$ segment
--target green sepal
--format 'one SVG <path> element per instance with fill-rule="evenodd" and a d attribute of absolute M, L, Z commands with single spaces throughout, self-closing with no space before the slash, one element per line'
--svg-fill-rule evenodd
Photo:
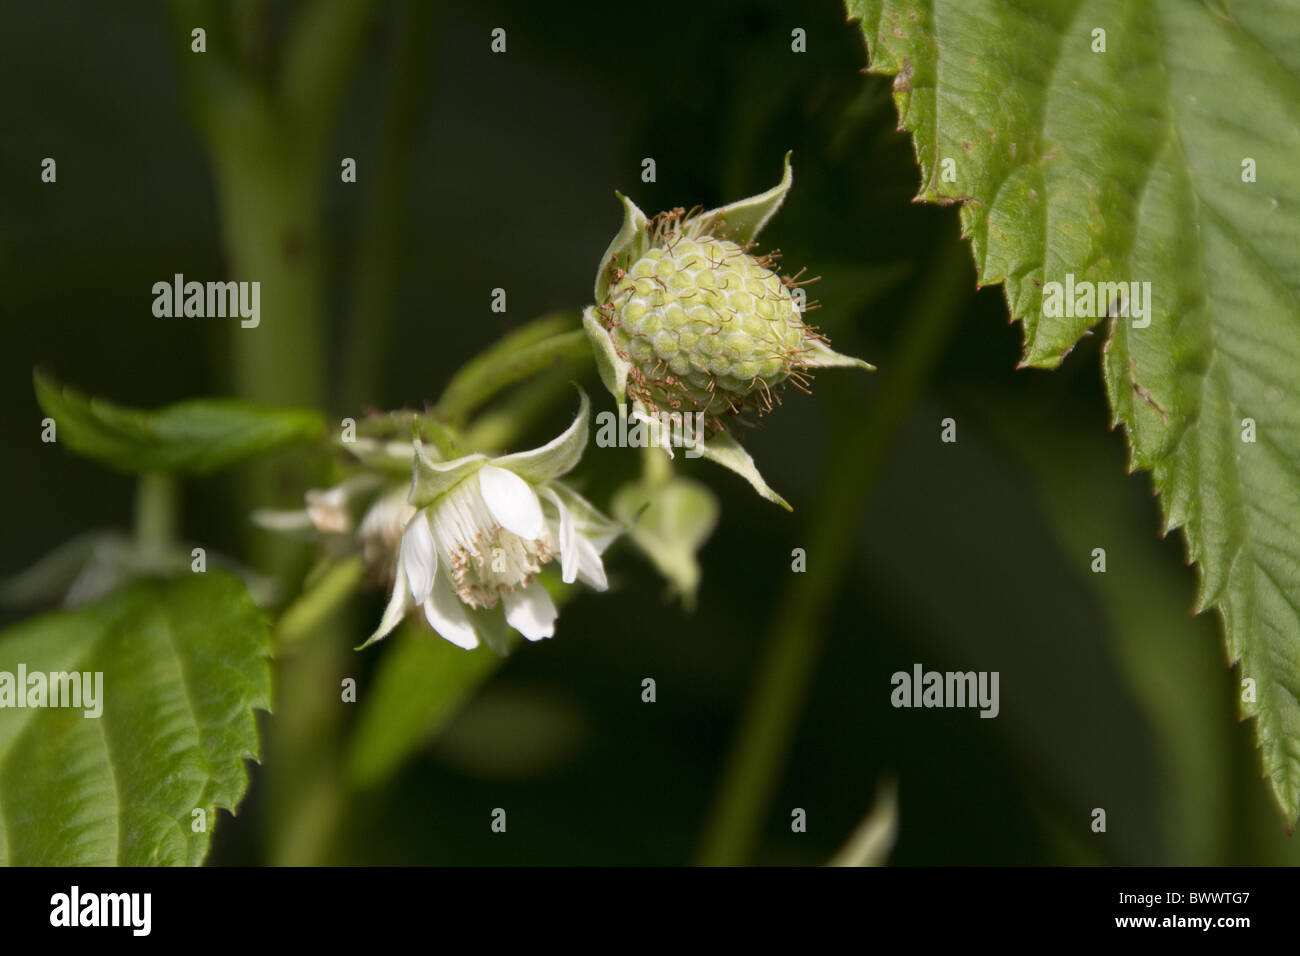
<path fill-rule="evenodd" d="M 632 365 L 623 359 L 618 354 L 611 336 L 601 323 L 593 307 L 589 307 L 584 311 L 583 324 L 591 343 L 601 381 L 619 404 L 625 403 L 627 377 Z"/>
<path fill-rule="evenodd" d="M 495 458 L 491 463 L 496 466 L 510 470 L 532 484 L 538 484 L 564 475 L 577 465 L 585 449 L 589 435 L 590 402 L 585 392 L 579 388 L 580 408 L 573 422 L 561 435 L 539 448 Z"/>
<path fill-rule="evenodd" d="M 610 282 L 610 270 L 616 259 L 626 257 L 629 263 L 640 258 L 645 250 L 647 239 L 647 218 L 637 205 L 625 196 L 616 191 L 615 195 L 624 206 L 624 221 L 619 231 L 611 242 L 601 259 L 595 281 L 594 292 L 594 301 L 599 304 L 604 302 Z"/>
<path fill-rule="evenodd" d="M 792 506 L 765 482 L 749 454 L 730 433 L 723 431 L 709 438 L 699 447 L 703 457 L 723 466 L 745 479 L 763 497 L 777 504 L 788 511 L 793 511 Z"/>
<path fill-rule="evenodd" d="M 713 233 L 716 223 L 722 222 L 721 237 L 743 245 L 754 240 L 779 208 L 792 185 L 791 152 L 786 152 L 781 181 L 774 187 L 760 194 L 711 210 L 691 219 L 692 235 L 699 236 Z"/>
<path fill-rule="evenodd" d="M 809 368 L 852 367 L 860 368 L 869 371 L 875 371 L 875 367 L 864 360 L 836 352 L 823 341 L 810 338 L 805 351 L 800 354 L 798 361 L 801 366 Z"/>
<path fill-rule="evenodd" d="M 444 462 L 435 462 L 425 454 L 422 442 L 417 439 L 414 443 L 415 451 L 412 487 L 408 501 L 417 508 L 426 507 L 457 484 L 475 473 L 491 461 L 486 455 L 476 454 Z"/>

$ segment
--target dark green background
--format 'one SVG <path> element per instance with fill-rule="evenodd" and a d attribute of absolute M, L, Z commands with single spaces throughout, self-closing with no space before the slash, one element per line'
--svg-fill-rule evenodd
<path fill-rule="evenodd" d="M 967 256 L 960 313 L 915 401 L 887 422 L 895 435 L 879 468 L 846 476 L 827 464 L 829 450 L 869 415 L 921 301 L 959 237 L 956 210 L 912 205 L 918 177 L 909 139 L 898 132 L 887 78 L 863 76 L 865 45 L 836 2 L 772 3 L 500 3 L 380 4 L 326 151 L 323 251 L 334 416 L 433 400 L 459 363 L 535 314 L 587 304 L 597 260 L 619 224 L 616 187 L 647 209 L 719 204 L 772 186 L 785 150 L 794 149 L 795 189 L 762 239 L 823 278 L 815 316 L 840 350 L 871 359 L 880 373 L 823 372 L 810 399 L 796 392 L 746 440 L 769 482 L 796 506 L 792 516 L 757 498 L 735 477 L 701 461 L 682 466 L 719 492 L 724 518 L 703 552 L 704 587 L 693 615 L 664 599 L 662 581 L 627 547 L 610 553 L 611 594 L 583 594 L 564 611 L 555 640 L 523 648 L 447 731 L 384 789 L 348 798 L 325 861 L 355 863 L 680 863 L 692 860 L 791 562 L 828 482 L 860 482 L 862 507 L 843 516 L 858 532 L 843 568 L 808 555 L 808 575 L 835 575 L 819 666 L 754 862 L 823 863 L 867 810 L 882 774 L 900 780 L 899 864 L 1284 862 L 1297 856 L 1263 783 L 1249 725 L 1238 725 L 1215 617 L 1192 617 L 1195 583 L 1179 534 L 1160 540 L 1161 518 L 1146 475 L 1129 475 L 1123 434 L 1111 431 L 1092 337 L 1056 372 L 1016 371 L 1021 331 L 1008 325 L 1000 289 L 977 292 Z M 6 542 L 0 573 L 13 573 L 84 528 L 130 526 L 132 482 L 42 444 L 29 374 L 38 362 L 84 390 L 141 406 L 230 390 L 230 321 L 153 318 L 151 284 L 180 272 L 199 280 L 227 277 L 210 162 L 187 114 L 179 79 L 189 40 L 162 4 L 53 2 L 10 5 L 0 43 L 4 144 L 0 159 L 0 258 Z M 402 196 L 382 270 L 393 279 L 391 305 L 364 326 L 383 344 L 382 375 L 351 397 L 343 389 L 365 211 L 384 180 Z M 889 676 L 914 665 L 1001 672 L 1001 715 L 891 708 Z M 245 555 L 251 537 L 235 486 L 224 476 L 186 484 L 183 534 L 220 551 Z M 213 862 L 268 862 L 279 823 L 264 772 L 257 768 L 238 820 L 221 819 Z M 596 498 L 636 467 L 635 455 L 602 453 L 584 463 Z M 298 5 L 266 4 L 263 37 L 268 74 Z M 381 646 L 343 660 L 364 694 Z M 381 160 L 394 95 L 405 105 L 395 127 L 402 163 Z M 417 30 L 417 68 L 392 70 L 401 36 Z M 359 184 L 337 182 L 341 157 L 359 160 Z M 490 834 L 489 811 L 509 808 L 508 836 Z M 1108 573 L 1088 574 L 1091 547 L 1107 548 Z M 374 594 L 352 626 L 368 630 L 381 605 Z M 489 53 L 489 30 L 507 28 L 508 54 Z M 42 157 L 58 159 L 58 184 L 39 183 Z M 491 288 L 509 291 L 505 316 L 488 311 Z M 807 809 L 808 833 L 790 832 L 790 808 Z M 1091 808 L 1107 808 L 1108 833 L 1091 833 Z M 957 444 L 938 441 L 943 417 L 958 421 Z M 657 679 L 658 703 L 640 702 L 644 676 Z M 656 159 L 658 182 L 640 182 L 641 158 Z M 792 28 L 807 30 L 807 54 L 790 52 Z M 536 433 L 540 440 L 565 418 L 567 405 Z M 337 683 L 321 682 L 321 700 L 337 699 Z"/>

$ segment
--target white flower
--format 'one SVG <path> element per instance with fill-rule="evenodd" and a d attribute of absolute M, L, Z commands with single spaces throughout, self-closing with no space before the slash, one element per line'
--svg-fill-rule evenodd
<path fill-rule="evenodd" d="M 272 531 L 324 535 L 350 535 L 354 527 L 352 510 L 355 502 L 371 495 L 382 482 L 382 478 L 375 473 L 361 472 L 327 489 L 310 489 L 305 494 L 305 509 L 290 510 L 256 509 L 250 517 L 255 524 Z"/>
<path fill-rule="evenodd" d="M 492 459 L 477 454 L 442 463 L 430 460 L 418 440 L 415 444 L 414 476 L 408 502 L 416 511 L 405 526 L 398 551 L 392 596 L 379 626 L 366 645 L 387 636 L 409 611 L 419 607 L 437 634 L 467 650 L 479 645 L 480 630 L 495 620 L 481 612 L 501 606 L 505 623 L 533 642 L 553 635 L 558 612 L 550 595 L 536 578 L 544 565 L 558 558 L 564 583 L 581 580 L 599 591 L 608 587 L 600 553 L 614 537 L 616 526 L 556 479 L 577 464 L 587 441 L 589 404 L 585 394 L 576 420 L 561 436 L 539 449 Z"/>
<path fill-rule="evenodd" d="M 366 566 L 375 579 L 387 584 L 395 573 L 396 554 L 405 529 L 417 511 L 407 500 L 409 485 L 402 484 L 381 495 L 370 505 L 361 522 L 356 535 Z"/>

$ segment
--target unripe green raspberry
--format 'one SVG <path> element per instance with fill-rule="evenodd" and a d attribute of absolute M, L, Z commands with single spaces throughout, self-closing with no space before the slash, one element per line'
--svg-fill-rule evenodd
<path fill-rule="evenodd" d="M 817 334 L 804 323 L 793 293 L 794 285 L 773 272 L 771 256 L 752 256 L 747 247 L 710 235 L 695 237 L 675 230 L 681 212 L 675 211 L 655 222 L 651 248 L 624 269 L 614 263 L 606 302 L 599 312 L 620 356 L 630 363 L 627 392 L 650 410 L 704 412 L 710 425 L 720 425 L 720 416 L 752 408 L 761 413 L 769 409 L 787 380 L 803 381 L 804 358 Z"/>
<path fill-rule="evenodd" d="M 872 368 L 869 362 L 833 351 L 824 337 L 804 323 L 801 283 L 776 275 L 773 255 L 752 255 L 755 239 L 780 206 L 793 183 L 788 153 L 780 183 L 765 192 L 707 211 L 676 209 L 648 218 L 632 200 L 617 194 L 624 212 L 622 225 L 608 246 L 597 268 L 592 305 L 584 309 L 582 321 L 602 382 L 621 407 L 630 396 L 632 417 L 642 422 L 667 419 L 668 436 L 659 442 L 669 451 L 695 427 L 694 451 L 743 477 L 762 496 L 788 509 L 790 505 L 764 481 L 753 460 L 728 429 L 727 417 L 750 410 L 768 411 L 789 381 L 805 389 L 812 369 L 841 367 Z M 672 417 L 677 413 L 700 415 L 692 422 Z"/>

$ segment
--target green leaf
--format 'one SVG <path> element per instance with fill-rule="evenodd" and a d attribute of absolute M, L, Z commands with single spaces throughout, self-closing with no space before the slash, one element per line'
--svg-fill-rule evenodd
<path fill-rule="evenodd" d="M 363 707 L 348 747 L 345 770 L 352 785 L 360 789 L 380 785 L 415 752 L 430 741 L 447 722 L 453 718 L 470 696 L 497 671 L 505 658 L 484 645 L 470 652 L 455 646 L 434 634 L 421 619 L 401 628 L 390 642 L 373 683 L 363 696 Z"/>
<path fill-rule="evenodd" d="M 153 411 L 123 407 L 98 398 L 90 398 L 60 384 L 49 375 L 39 371 L 34 374 L 35 391 L 42 410 L 55 421 L 57 441 L 77 453 L 119 470 L 131 472 L 168 471 L 202 474 L 291 443 L 317 440 L 325 433 L 324 417 L 313 411 L 270 407 L 233 399 L 205 399 L 184 401 Z"/>
<path fill-rule="evenodd" d="M 892 74 L 901 125 L 914 134 L 924 200 L 961 203 L 962 230 L 971 240 L 980 284 L 1002 283 L 1012 317 L 1024 323 L 1024 366 L 1055 367 L 1099 318 L 1054 313 L 1059 294 L 1047 283 L 1150 282 L 1146 314 L 1108 318 L 1103 372 L 1115 421 L 1127 427 L 1133 466 L 1151 470 L 1169 528 L 1184 527 L 1191 559 L 1200 565 L 1199 604 L 1222 612 L 1228 655 L 1255 684 L 1256 697 L 1242 702 L 1243 715 L 1254 717 L 1265 770 L 1288 820 L 1300 817 L 1300 394 L 1300 166 L 1300 39 L 1291 2 L 1222 3 L 1044 0 L 1030 9 L 1008 0 L 849 0 L 849 14 L 861 20 L 874 72 Z M 1245 418 L 1254 421 L 1255 440 L 1245 441 Z"/>
<path fill-rule="evenodd" d="M 84 609 L 54 613 L 25 622 L 0 635 L 0 701 L 6 692 L 6 675 L 64 672 L 102 673 L 99 717 L 86 716 L 87 707 L 16 707 L 0 707 L 0 861 L 10 865 L 198 865 L 207 853 L 217 807 L 234 811 L 248 786 L 244 759 L 257 759 L 258 739 L 253 710 L 267 708 L 270 697 L 269 628 L 241 585 L 235 579 L 211 572 L 168 584 L 144 583 Z M 195 833 L 195 809 L 204 810 L 206 829 Z"/>

